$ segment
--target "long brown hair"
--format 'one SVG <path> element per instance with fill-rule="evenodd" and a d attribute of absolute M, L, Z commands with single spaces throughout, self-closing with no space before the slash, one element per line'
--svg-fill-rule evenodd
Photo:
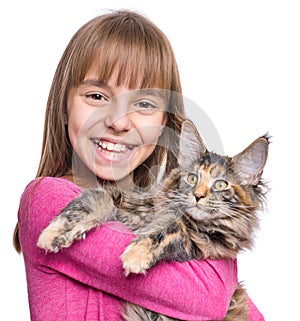
<path fill-rule="evenodd" d="M 83 80 L 92 64 L 96 62 L 99 67 L 98 76 L 101 81 L 107 82 L 113 74 L 117 76 L 117 85 L 126 85 L 129 89 L 146 88 L 158 88 L 171 92 L 167 111 L 168 115 L 166 126 L 176 132 L 180 130 L 181 120 L 184 116 L 184 110 L 181 95 L 181 87 L 177 65 L 172 48 L 167 38 L 158 27 L 145 17 L 135 12 L 124 10 L 106 13 L 93 19 L 81 27 L 74 35 L 67 46 L 57 67 L 49 94 L 46 111 L 41 157 L 36 177 L 42 177 L 46 176 L 59 177 L 66 175 L 72 168 L 72 157 L 73 151 L 69 140 L 66 123 L 67 115 L 67 100 L 70 88 L 78 86 Z M 136 184 L 140 186 L 147 186 L 150 180 L 149 173 L 145 168 L 150 168 L 154 165 L 160 165 L 167 154 L 167 172 L 176 165 L 176 158 L 168 145 L 169 140 L 167 132 L 160 137 L 160 142 L 151 156 L 135 170 L 133 176 Z M 14 237 L 15 248 L 20 252 L 20 246 L 18 236 L 18 226 L 16 226 Z"/>

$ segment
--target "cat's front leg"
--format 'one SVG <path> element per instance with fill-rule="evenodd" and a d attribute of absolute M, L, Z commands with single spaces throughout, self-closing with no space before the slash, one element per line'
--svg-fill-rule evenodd
<path fill-rule="evenodd" d="M 157 264 L 160 261 L 186 261 L 192 257 L 190 252 L 191 246 L 190 240 L 179 222 L 174 222 L 174 223 L 147 236 L 142 236 L 132 240 L 125 250 L 121 257 L 125 274 L 134 273 L 146 273 L 146 270 Z"/>
<path fill-rule="evenodd" d="M 127 247 L 121 256 L 121 258 L 126 277 L 129 273 L 134 273 L 138 274 L 141 273 L 145 274 L 147 269 L 155 265 L 157 261 L 151 238 L 148 237 L 144 238 L 138 238 L 133 240 Z"/>
<path fill-rule="evenodd" d="M 61 212 L 58 216 L 54 218 L 48 226 L 42 232 L 39 237 L 37 246 L 45 250 L 51 252 L 57 252 L 64 247 L 68 247 L 77 239 L 84 238 L 86 233 L 93 228 L 102 223 L 114 219 L 115 208 L 111 195 L 106 191 L 98 187 L 97 189 L 89 190 L 83 193 L 78 197 L 70 202 Z"/>

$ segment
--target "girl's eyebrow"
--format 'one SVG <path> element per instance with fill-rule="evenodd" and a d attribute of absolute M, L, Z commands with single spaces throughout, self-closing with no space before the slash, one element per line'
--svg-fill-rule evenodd
<path fill-rule="evenodd" d="M 79 84 L 79 87 L 86 86 L 93 86 L 105 89 L 110 89 L 110 86 L 104 82 L 100 80 L 96 79 L 87 79 L 83 81 Z"/>
<path fill-rule="evenodd" d="M 140 94 L 153 96 L 164 100 L 167 99 L 166 94 L 168 91 L 162 89 L 154 88 L 144 88 L 140 89 L 132 90 L 132 94 L 138 95 Z M 84 80 L 80 83 L 78 87 L 82 87 L 89 86 L 98 87 L 105 90 L 110 91 L 112 94 L 113 90 L 112 87 L 108 84 L 100 80 L 95 78 L 96 79 L 88 79 Z"/>

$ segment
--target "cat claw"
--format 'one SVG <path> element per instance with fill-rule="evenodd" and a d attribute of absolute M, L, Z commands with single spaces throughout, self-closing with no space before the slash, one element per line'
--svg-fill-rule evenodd
<path fill-rule="evenodd" d="M 147 268 L 137 265 L 135 265 L 130 262 L 123 261 L 123 267 L 125 276 L 127 276 L 131 273 L 136 274 L 146 274 L 148 267 L 145 267 Z"/>
<path fill-rule="evenodd" d="M 146 274 L 146 271 L 150 268 L 150 264 L 152 256 L 147 256 L 147 252 L 145 248 L 141 245 L 141 247 L 138 243 L 134 243 L 129 245 L 121 256 L 121 260 L 123 264 L 123 268 L 125 272 L 126 277 L 127 276 L 131 273 L 138 274 Z"/>
<path fill-rule="evenodd" d="M 56 237 L 48 237 L 47 233 L 43 232 L 40 236 L 38 240 L 37 245 L 39 248 L 43 249 L 47 252 L 52 252 L 56 253 L 59 252 L 59 251 L 65 242 L 66 241 L 62 238 Z"/>

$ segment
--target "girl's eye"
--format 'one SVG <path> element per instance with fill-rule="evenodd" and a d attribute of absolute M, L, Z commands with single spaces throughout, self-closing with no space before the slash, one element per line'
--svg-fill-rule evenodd
<path fill-rule="evenodd" d="M 99 93 L 92 93 L 85 96 L 88 98 L 90 98 L 97 101 L 101 101 L 103 100 L 107 101 L 107 100 L 104 96 Z"/>
<path fill-rule="evenodd" d="M 224 191 L 228 186 L 228 182 L 227 182 L 224 180 L 218 180 L 214 182 L 213 188 L 217 191 Z"/>
<path fill-rule="evenodd" d="M 85 93 L 85 98 L 87 103 L 92 106 L 95 107 L 102 107 L 106 106 L 109 101 L 109 100 L 106 96 L 101 93 L 97 92 L 91 92 L 86 94 Z"/>
<path fill-rule="evenodd" d="M 147 101 L 140 101 L 141 102 L 138 102 L 134 105 L 138 108 L 145 109 L 155 109 L 156 107 L 155 105 Z"/>
<path fill-rule="evenodd" d="M 189 184 L 193 185 L 197 184 L 198 180 L 198 176 L 195 174 L 192 173 L 188 175 L 187 180 Z"/>

